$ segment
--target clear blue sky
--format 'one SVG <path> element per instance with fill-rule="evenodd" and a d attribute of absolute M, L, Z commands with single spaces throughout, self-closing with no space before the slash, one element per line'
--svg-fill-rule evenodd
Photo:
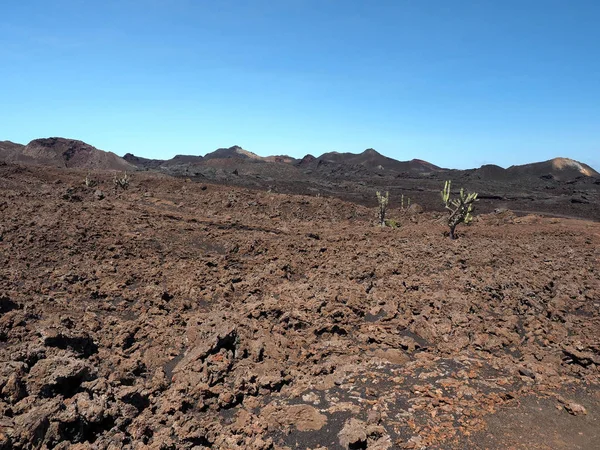
<path fill-rule="evenodd" d="M 420 158 L 445 167 L 468 168 L 491 162 L 504 166 L 567 156 L 600 168 L 600 0 L 391 0 L 387 1 L 313 0 L 22 0 L 4 1 L 0 4 L 0 138 L 23 143 L 38 137 L 59 136 L 75 138 L 121 155 L 127 152 L 146 157 L 169 158 L 176 154 L 200 154 L 236 144 L 259 154 L 318 155 L 329 150 L 359 152 L 371 147 L 400 160 Z"/>

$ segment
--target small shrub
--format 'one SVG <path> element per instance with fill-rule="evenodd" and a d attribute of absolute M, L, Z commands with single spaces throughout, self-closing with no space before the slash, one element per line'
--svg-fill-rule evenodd
<path fill-rule="evenodd" d="M 124 172 L 122 176 L 118 176 L 118 174 L 114 175 L 113 181 L 115 188 L 116 192 L 119 188 L 123 190 L 127 190 L 129 186 L 130 181 L 130 177 L 128 176 L 127 172 Z"/>
<path fill-rule="evenodd" d="M 92 177 L 90 173 L 88 173 L 85 178 L 84 181 L 85 186 L 89 188 L 92 188 L 97 186 L 98 185 L 98 181 Z"/>
<path fill-rule="evenodd" d="M 469 193 L 465 194 L 463 188 L 461 188 L 459 197 L 454 199 L 450 198 L 451 181 L 446 181 L 443 189 L 441 192 L 442 200 L 445 206 L 450 212 L 447 222 L 450 229 L 450 239 L 456 239 L 455 230 L 456 226 L 461 223 L 469 224 L 474 219 L 472 215 L 474 203 L 477 199 L 478 193 Z"/>
<path fill-rule="evenodd" d="M 385 222 L 385 226 L 393 228 L 398 228 L 400 227 L 400 223 L 397 221 L 393 219 L 386 219 Z"/>

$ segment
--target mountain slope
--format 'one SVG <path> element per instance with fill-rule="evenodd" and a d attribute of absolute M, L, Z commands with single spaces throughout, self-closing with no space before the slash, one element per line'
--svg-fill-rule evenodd
<path fill-rule="evenodd" d="M 7 141 L 0 141 L 0 161 L 55 166 L 53 167 L 122 170 L 133 170 L 138 169 L 157 170 L 174 175 L 186 174 L 195 169 L 219 168 L 226 171 L 247 166 L 249 171 L 255 173 L 258 169 L 256 163 L 266 164 L 260 173 L 275 180 L 283 177 L 287 179 L 298 169 L 309 174 L 316 169 L 315 176 L 329 178 L 343 173 L 345 177 L 350 176 L 364 176 L 375 173 L 402 176 L 402 174 L 442 174 L 448 170 L 419 159 L 400 161 L 383 155 L 373 149 L 368 149 L 361 153 L 349 153 L 327 152 L 316 158 L 310 154 L 301 159 L 297 159 L 284 155 L 262 157 L 237 145 L 227 148 L 220 148 L 203 156 L 187 155 L 178 155 L 168 160 L 151 159 L 135 156 L 129 152 L 122 158 L 113 153 L 100 150 L 81 141 L 56 137 L 42 139 L 36 139 L 25 145 Z M 512 166 L 506 169 L 496 165 L 484 165 L 479 168 L 462 171 L 452 171 L 485 180 L 503 181 L 531 179 L 554 179 L 558 181 L 572 180 L 581 177 L 600 178 L 600 174 L 590 166 L 568 158 L 555 158 L 547 161 Z M 286 166 L 294 168 L 290 174 Z"/>
<path fill-rule="evenodd" d="M 583 176 L 600 178 L 600 173 L 589 166 L 583 163 L 567 158 L 558 157 L 547 161 L 508 167 L 507 172 L 513 175 L 520 176 L 545 177 L 551 177 L 560 180 L 572 179 Z"/>
<path fill-rule="evenodd" d="M 387 169 L 402 172 L 425 172 L 438 171 L 442 169 L 432 164 L 422 160 L 416 159 L 409 161 L 399 161 L 385 156 L 373 149 L 368 149 L 359 154 L 331 152 L 323 154 L 317 159 L 323 161 L 351 165 L 359 165 L 373 169 Z"/>
<path fill-rule="evenodd" d="M 22 153 L 24 146 L 10 141 L 0 141 L 0 160 L 10 162 L 17 162 L 21 158 L 26 158 Z"/>
<path fill-rule="evenodd" d="M 141 157 L 136 156 L 131 153 L 126 153 L 123 157 L 124 160 L 140 169 L 159 169 L 164 162 L 164 160 L 152 159 Z"/>
<path fill-rule="evenodd" d="M 105 152 L 81 141 L 55 137 L 43 139 L 37 139 L 24 146 L 6 141 L 0 143 L 0 159 L 9 162 L 43 165 L 66 168 L 104 169 L 109 170 L 133 170 L 137 168 L 112 152 Z"/>
<path fill-rule="evenodd" d="M 244 159 L 263 160 L 263 158 L 259 156 L 236 145 L 229 148 L 220 148 L 212 152 L 208 153 L 204 156 L 204 160 L 217 159 L 222 159 L 237 158 Z"/>

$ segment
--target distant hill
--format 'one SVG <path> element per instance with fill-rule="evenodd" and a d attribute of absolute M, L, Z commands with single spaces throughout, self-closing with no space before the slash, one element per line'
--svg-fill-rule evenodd
<path fill-rule="evenodd" d="M 24 145 L 16 143 L 9 141 L 0 141 L 0 160 L 8 162 L 17 162 L 27 158 L 23 153 Z"/>
<path fill-rule="evenodd" d="M 373 149 L 368 149 L 359 154 L 349 153 L 342 153 L 334 152 L 326 153 L 317 158 L 317 160 L 349 165 L 359 165 L 373 169 L 386 169 L 401 172 L 429 172 L 442 170 L 441 168 L 425 161 L 417 159 L 409 161 L 399 161 L 385 156 Z"/>
<path fill-rule="evenodd" d="M 507 181 L 511 179 L 511 174 L 504 168 L 497 165 L 490 164 L 486 164 L 476 169 L 468 169 L 463 171 L 465 176 L 474 177 L 482 180 L 499 181 Z"/>
<path fill-rule="evenodd" d="M 0 159 L 8 162 L 32 164 L 68 168 L 102 169 L 113 170 L 133 170 L 137 168 L 112 152 L 105 152 L 81 141 L 55 137 L 51 138 L 37 139 L 32 141 L 25 146 L 7 141 L 0 143 Z"/>
<path fill-rule="evenodd" d="M 123 159 L 141 169 L 157 169 L 185 165 L 195 165 L 201 163 L 205 159 L 201 156 L 187 155 L 178 155 L 168 160 L 150 159 L 136 156 L 130 153 L 124 155 Z"/>
<path fill-rule="evenodd" d="M 554 178 L 558 180 L 572 179 L 583 176 L 592 177 L 600 177 L 600 173 L 587 165 L 571 159 L 559 157 L 547 161 L 509 167 L 507 170 L 510 174 L 518 176 L 543 177 Z"/>
<path fill-rule="evenodd" d="M 200 174 L 211 177 L 215 169 L 227 172 L 251 173 L 264 179 L 300 179 L 304 175 L 326 178 L 366 176 L 376 173 L 380 175 L 386 174 L 396 177 L 403 174 L 426 175 L 437 174 L 441 176 L 449 170 L 419 159 L 400 161 L 383 155 L 371 148 L 359 153 L 349 153 L 327 152 L 318 157 L 308 154 L 301 159 L 281 155 L 262 157 L 237 145 L 226 148 L 220 148 L 203 156 L 189 155 L 178 155 L 168 160 L 148 159 L 128 153 L 122 158 L 113 153 L 100 150 L 82 141 L 54 137 L 43 139 L 36 139 L 25 145 L 7 141 L 0 141 L 0 161 L 71 168 L 122 170 L 156 170 L 172 175 Z M 506 169 L 496 165 L 488 164 L 476 169 L 462 170 L 450 170 L 454 175 L 501 182 L 525 180 L 551 180 L 563 181 L 584 177 L 600 178 L 600 173 L 583 163 L 567 158 L 556 158 L 547 161 L 513 166 Z"/>
<path fill-rule="evenodd" d="M 310 154 L 308 154 L 296 162 L 295 164 L 300 167 L 310 166 L 314 164 L 317 162 L 317 158 Z"/>
<path fill-rule="evenodd" d="M 159 160 L 142 158 L 129 153 L 124 156 L 124 159 L 142 169 L 162 169 L 169 173 L 185 173 L 184 166 L 189 166 L 190 169 L 200 166 L 213 167 L 219 167 L 225 169 L 240 164 L 251 163 L 268 163 L 287 164 L 291 165 L 297 163 L 296 159 L 286 155 L 279 155 L 262 157 L 239 146 L 235 145 L 227 148 L 220 148 L 203 156 L 183 155 L 178 155 L 173 158 L 166 160 Z"/>
<path fill-rule="evenodd" d="M 298 162 L 299 161 L 295 158 L 285 155 L 277 155 L 273 156 L 268 156 L 261 159 L 265 160 L 267 162 L 273 162 L 290 164 L 294 164 Z"/>
<path fill-rule="evenodd" d="M 133 165 L 139 168 L 148 169 L 159 169 L 165 161 L 156 159 L 150 159 L 136 156 L 130 153 L 126 153 L 123 157 L 124 160 Z"/>
<path fill-rule="evenodd" d="M 233 146 L 228 148 L 220 148 L 203 156 L 189 155 L 177 155 L 171 159 L 165 160 L 149 159 L 141 157 L 128 153 L 124 156 L 125 160 L 141 169 L 163 169 L 167 171 L 171 171 L 171 169 L 186 166 L 191 167 L 201 165 L 215 166 L 219 161 L 223 161 L 227 166 L 232 162 L 229 160 L 239 160 L 251 162 L 286 162 L 286 157 L 271 157 L 263 158 L 238 146 Z"/>
<path fill-rule="evenodd" d="M 208 153 L 204 156 L 204 160 L 217 159 L 222 159 L 239 158 L 244 159 L 263 160 L 265 159 L 261 157 L 236 145 L 229 148 L 220 148 L 210 153 Z"/>

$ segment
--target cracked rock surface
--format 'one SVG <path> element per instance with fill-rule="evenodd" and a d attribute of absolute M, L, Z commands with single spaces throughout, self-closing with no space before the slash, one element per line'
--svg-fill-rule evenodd
<path fill-rule="evenodd" d="M 393 209 L 388 213 L 402 224 L 398 229 L 374 227 L 375 210 L 329 198 L 287 195 L 196 183 L 143 173 L 134 173 L 129 190 L 114 193 L 111 173 L 98 173 L 100 197 L 83 185 L 84 172 L 0 165 L 0 449 L 56 448 L 133 449 L 229 449 L 558 448 L 581 448 L 600 439 L 600 223 L 514 215 L 509 211 L 479 216 L 473 226 L 459 228 L 460 239 L 449 241 L 439 215 L 433 213 L 405 214 Z M 546 423 L 562 434 L 536 432 L 536 426 Z"/>

